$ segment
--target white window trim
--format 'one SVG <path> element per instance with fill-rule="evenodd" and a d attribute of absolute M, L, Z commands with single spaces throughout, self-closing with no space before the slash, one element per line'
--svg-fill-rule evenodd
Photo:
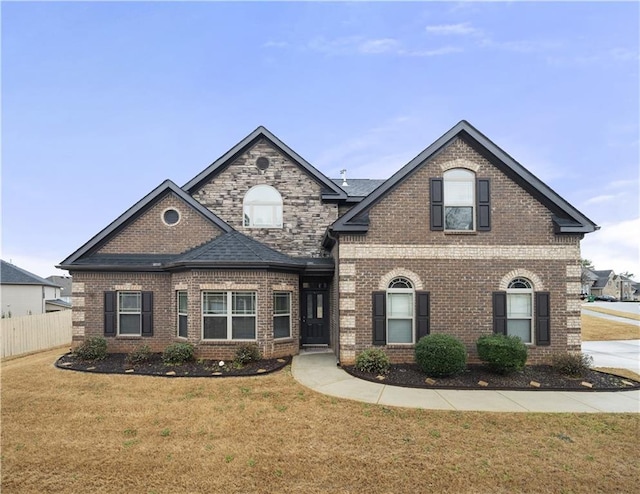
<path fill-rule="evenodd" d="M 386 319 L 385 323 L 386 327 L 385 336 L 387 345 L 395 346 L 396 345 L 415 345 L 415 288 L 390 288 L 388 286 L 386 290 L 385 302 L 386 306 Z M 411 301 L 411 342 L 389 342 L 389 320 L 407 320 L 407 317 L 391 317 L 389 314 L 389 294 L 412 294 Z M 409 279 L 405 277 L 396 277 L 390 281 L 388 285 L 391 285 L 396 279 L 402 278 L 408 282 L 414 287 L 414 283 Z"/>
<path fill-rule="evenodd" d="M 257 315 L 258 313 L 258 307 L 257 292 L 253 291 L 230 290 L 228 291 L 205 290 L 201 292 L 201 340 L 209 342 L 222 341 L 231 341 L 235 342 L 252 341 L 257 341 L 258 325 Z M 255 337 L 251 339 L 233 339 L 232 322 L 234 317 L 252 317 L 255 321 Z M 205 317 L 211 317 L 226 318 L 226 338 L 205 338 L 204 334 L 205 328 Z M 204 309 L 204 302 L 205 294 L 224 294 L 226 298 L 226 314 L 205 314 Z M 233 314 L 233 294 L 251 294 L 254 298 L 254 306 L 255 312 L 252 314 Z"/>
<path fill-rule="evenodd" d="M 274 291 L 273 294 L 274 303 L 273 306 L 273 315 L 274 319 L 277 317 L 289 317 L 289 333 L 287 336 L 275 337 L 275 323 L 274 326 L 274 339 L 278 340 L 283 339 L 287 339 L 291 338 L 292 332 L 292 309 L 292 296 L 291 292 L 283 291 Z M 288 295 L 288 313 L 276 314 L 275 309 L 275 299 L 276 295 Z"/>
<path fill-rule="evenodd" d="M 142 292 L 134 290 L 124 290 L 122 291 L 117 291 L 117 332 L 118 336 L 129 337 L 135 337 L 142 336 Z M 139 329 L 138 333 L 127 333 L 121 334 L 120 330 L 121 328 L 120 318 L 122 314 L 129 315 L 139 315 Z M 139 307 L 138 311 L 133 311 L 129 310 L 121 311 L 121 294 L 137 294 L 139 302 Z"/>
<path fill-rule="evenodd" d="M 187 305 L 188 303 L 188 292 L 185 290 L 177 290 L 176 293 L 176 309 L 177 307 L 176 333 L 177 337 L 182 338 L 188 338 L 180 335 L 180 317 L 183 316 L 187 318 L 187 333 L 188 331 L 188 306 L 187 308 L 187 312 L 180 312 L 180 295 L 184 293 L 187 298 Z"/>
<path fill-rule="evenodd" d="M 243 202 L 243 208 L 242 212 L 243 216 L 242 223 L 245 228 L 283 228 L 283 214 L 284 212 L 282 196 L 276 188 L 266 184 L 262 184 L 253 187 L 246 193 Z M 246 201 L 247 196 L 253 191 L 258 188 L 267 188 L 267 187 L 273 190 L 279 197 L 279 201 L 258 201 L 254 200 L 248 203 Z M 274 219 L 274 223 L 270 224 L 259 225 L 255 224 L 255 216 L 254 212 L 256 207 L 259 208 L 271 208 L 271 217 Z M 249 220 L 249 224 L 247 224 L 246 220 L 247 216 Z"/>
<path fill-rule="evenodd" d="M 443 173 L 443 214 L 444 232 L 473 232 L 477 231 L 476 218 L 476 176 L 475 172 L 466 168 L 451 168 Z M 446 213 L 448 207 L 471 207 L 472 211 L 472 228 L 469 230 L 465 230 L 451 229 L 447 228 Z M 472 186 L 471 188 L 472 192 L 471 203 L 467 204 L 452 202 L 448 201 L 446 190 L 446 183 L 457 182 L 465 183 L 470 182 Z M 459 171 L 461 170 L 469 173 L 471 178 L 461 179 L 451 178 L 447 179 L 447 174 L 452 175 L 448 172 Z"/>
<path fill-rule="evenodd" d="M 535 345 L 534 318 L 535 311 L 534 302 L 534 294 L 533 285 L 531 281 L 525 278 L 520 277 L 511 280 L 510 284 L 517 279 L 521 279 L 525 281 L 529 284 L 529 288 L 507 288 L 506 293 L 507 291 L 507 335 L 509 335 L 508 327 L 509 323 L 509 320 L 529 320 L 529 328 L 530 342 L 522 342 L 528 345 Z M 531 308 L 529 317 L 509 317 L 509 294 L 527 294 L 530 298 L 530 306 Z"/>

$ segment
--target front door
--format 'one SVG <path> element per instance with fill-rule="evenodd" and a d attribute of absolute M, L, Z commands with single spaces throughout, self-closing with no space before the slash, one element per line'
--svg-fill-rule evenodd
<path fill-rule="evenodd" d="M 303 288 L 301 300 L 301 325 L 302 345 L 329 345 L 329 293 L 327 289 L 311 288 Z"/>

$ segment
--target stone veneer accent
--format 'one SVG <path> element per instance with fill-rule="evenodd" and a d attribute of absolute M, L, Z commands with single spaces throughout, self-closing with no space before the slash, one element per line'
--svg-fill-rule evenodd
<path fill-rule="evenodd" d="M 193 197 L 237 230 L 288 255 L 302 257 L 324 257 L 328 255 L 321 245 L 326 228 L 338 218 L 338 208 L 336 204 L 324 203 L 321 199 L 323 187 L 287 157 L 283 155 L 265 139 L 262 139 L 214 176 L 211 180 L 194 193 Z M 262 184 L 269 185 L 278 190 L 283 200 L 283 228 L 252 228 L 243 226 L 243 200 L 247 191 L 253 187 Z M 256 158 L 264 156 L 269 159 L 270 165 L 264 172 L 255 167 Z"/>
<path fill-rule="evenodd" d="M 499 286 L 499 291 L 506 291 L 510 282 L 514 279 L 520 277 L 525 278 L 531 281 L 533 285 L 533 289 L 536 291 L 544 291 L 545 289 L 544 285 L 542 281 L 538 275 L 528 270 L 524 269 L 515 269 L 506 274 L 501 280 Z"/>

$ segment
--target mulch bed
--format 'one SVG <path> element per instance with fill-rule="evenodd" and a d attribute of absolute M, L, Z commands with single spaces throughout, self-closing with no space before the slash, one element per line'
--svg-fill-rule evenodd
<path fill-rule="evenodd" d="M 343 366 L 344 370 L 355 377 L 366 380 L 390 385 L 415 388 L 436 389 L 456 389 L 529 390 L 600 391 L 614 391 L 634 389 L 640 388 L 640 382 L 592 370 L 587 371 L 582 377 L 574 378 L 562 375 L 550 366 L 527 366 L 523 371 L 514 373 L 504 376 L 493 372 L 481 365 L 469 365 L 465 371 L 455 376 L 429 379 L 415 364 L 392 365 L 389 373 L 382 375 L 358 371 L 352 366 Z"/>
<path fill-rule="evenodd" d="M 231 361 L 226 361 L 222 367 L 219 360 L 202 360 L 190 362 L 179 365 L 164 365 L 160 354 L 153 354 L 147 362 L 136 364 L 129 364 L 126 359 L 127 354 L 109 354 L 105 359 L 93 361 L 80 360 L 71 353 L 67 353 L 59 358 L 55 364 L 57 368 L 97 373 L 143 375 L 170 377 L 225 377 L 263 375 L 279 370 L 291 362 L 291 358 L 267 359 L 248 363 L 240 368 L 234 367 Z"/>

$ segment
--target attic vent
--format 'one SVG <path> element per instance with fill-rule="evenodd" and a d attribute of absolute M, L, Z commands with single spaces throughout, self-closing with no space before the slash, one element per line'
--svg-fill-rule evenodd
<path fill-rule="evenodd" d="M 269 159 L 263 156 L 260 156 L 256 161 L 256 166 L 259 170 L 264 172 L 270 165 Z"/>
<path fill-rule="evenodd" d="M 170 208 L 164 211 L 162 217 L 163 221 L 166 225 L 170 226 L 174 225 L 178 223 L 180 219 L 180 215 L 179 213 L 176 209 Z"/>

